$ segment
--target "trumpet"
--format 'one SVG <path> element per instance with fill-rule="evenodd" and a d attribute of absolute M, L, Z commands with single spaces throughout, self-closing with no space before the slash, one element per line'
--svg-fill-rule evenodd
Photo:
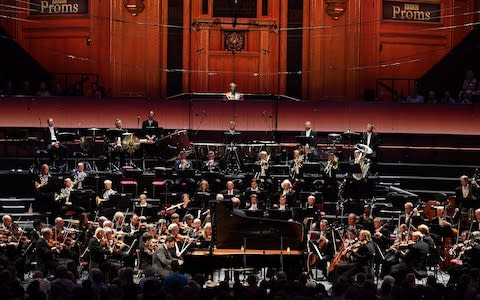
<path fill-rule="evenodd" d="M 333 159 L 328 161 L 326 166 L 324 170 L 325 174 L 326 174 L 330 177 L 332 177 L 332 173 L 331 175 L 332 170 L 337 170 L 338 168 L 338 157 L 336 156 L 335 155 Z"/>
<path fill-rule="evenodd" d="M 293 164 L 290 170 L 291 174 L 290 174 L 292 178 L 299 174 L 300 170 L 300 168 L 302 168 L 304 160 L 304 155 L 300 155 L 296 157 L 295 157 L 293 161 Z"/>
<path fill-rule="evenodd" d="M 260 174 L 262 176 L 266 176 L 266 170 L 270 169 L 269 168 L 270 153 L 265 157 L 267 158 L 262 158 L 260 161 L 260 165 L 261 169 Z"/>
<path fill-rule="evenodd" d="M 191 166 L 190 162 L 188 160 L 184 159 L 182 159 L 180 163 L 180 169 L 185 170 L 185 169 L 189 169 Z"/>

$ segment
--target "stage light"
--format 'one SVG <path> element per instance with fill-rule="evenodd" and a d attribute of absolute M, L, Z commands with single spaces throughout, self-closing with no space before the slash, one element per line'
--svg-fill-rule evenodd
<path fill-rule="evenodd" d="M 124 3 L 125 8 L 130 12 L 132 16 L 136 16 L 142 12 L 144 10 L 145 6 L 143 2 L 145 1 L 143 0 L 125 0 Z"/>

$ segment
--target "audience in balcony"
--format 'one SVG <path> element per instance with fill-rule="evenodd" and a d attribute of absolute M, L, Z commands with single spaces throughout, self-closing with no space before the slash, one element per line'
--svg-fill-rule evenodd
<path fill-rule="evenodd" d="M 407 97 L 404 102 L 407 103 L 424 103 L 424 97 L 420 94 L 419 93 L 417 88 L 415 87 L 413 88 L 412 88 L 410 93 Z"/>
<path fill-rule="evenodd" d="M 455 99 L 451 97 L 451 94 L 449 90 L 445 90 L 447 91 L 444 91 L 443 95 L 440 100 L 439 103 L 442 104 L 455 104 L 457 103 Z"/>
<path fill-rule="evenodd" d="M 52 95 L 48 89 L 47 84 L 45 81 L 41 81 L 39 85 L 39 88 L 36 93 L 36 96 L 41 97 L 51 97 Z"/>
<path fill-rule="evenodd" d="M 477 88 L 477 80 L 472 70 L 467 70 L 466 72 L 465 79 L 462 86 L 462 89 L 459 94 L 459 99 L 461 99 L 461 103 L 471 100 L 472 95 L 477 95 L 479 94 L 479 90 Z"/>
<path fill-rule="evenodd" d="M 425 103 L 434 104 L 438 103 L 438 98 L 437 100 L 436 92 L 433 90 L 429 90 L 427 94 L 427 99 L 426 97 Z"/>

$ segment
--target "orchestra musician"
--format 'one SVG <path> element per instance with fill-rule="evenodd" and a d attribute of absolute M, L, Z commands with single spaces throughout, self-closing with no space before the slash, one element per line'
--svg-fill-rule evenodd
<path fill-rule="evenodd" d="M 372 241 L 371 234 L 368 230 L 361 230 L 359 234 L 359 239 L 351 245 L 347 247 L 347 251 L 344 251 L 344 255 L 347 261 L 337 264 L 334 268 L 332 276 L 334 278 L 345 277 L 348 281 L 353 275 L 357 273 L 362 272 L 368 275 L 372 275 L 371 269 L 372 265 L 372 261 L 374 257 L 375 253 L 375 247 Z M 339 254 L 343 254 L 340 251 Z"/>
<path fill-rule="evenodd" d="M 81 190 L 83 187 L 83 182 L 88 175 L 85 171 L 85 166 L 83 162 L 79 162 L 76 167 L 76 168 L 72 173 L 72 177 L 74 180 L 74 185 L 76 185 L 76 189 Z"/>
<path fill-rule="evenodd" d="M 236 196 L 240 197 L 240 190 L 236 189 L 233 180 L 232 182 L 231 180 L 226 182 L 226 189 L 222 190 L 220 193 L 226 198 Z"/>
<path fill-rule="evenodd" d="M 327 278 L 328 274 L 327 269 L 327 262 L 329 262 L 333 259 L 334 255 L 334 242 L 332 239 L 332 232 L 330 231 L 328 221 L 325 219 L 321 219 L 319 223 L 318 240 L 310 240 L 310 246 L 314 249 L 311 249 L 312 252 L 316 257 L 312 263 L 312 261 L 308 262 L 312 265 L 316 265 L 321 270 L 324 277 Z M 315 224 L 312 224 L 312 227 L 315 227 Z"/>
<path fill-rule="evenodd" d="M 412 226 L 416 227 L 424 222 L 423 217 L 421 217 L 416 208 L 415 209 L 412 202 L 406 202 L 404 205 L 404 214 L 401 215 L 399 219 L 399 223 L 402 224 L 406 224 L 407 228 L 411 228 L 409 227 Z"/>
<path fill-rule="evenodd" d="M 36 253 L 37 253 L 38 265 L 39 270 L 46 276 L 53 273 L 56 267 L 55 261 L 56 245 L 52 244 L 53 233 L 50 228 L 43 228 L 41 231 L 41 238 L 38 239 L 35 245 Z"/>
<path fill-rule="evenodd" d="M 167 236 L 165 243 L 161 244 L 155 251 L 152 257 L 152 266 L 157 273 L 165 277 L 171 273 L 171 264 L 174 260 L 178 261 L 180 265 L 183 264 L 183 260 L 175 258 L 171 255 L 171 250 L 175 248 L 176 241 L 174 236 Z"/>
<path fill-rule="evenodd" d="M 203 179 L 199 182 L 197 193 L 199 192 L 204 193 L 210 193 L 210 189 L 209 182 L 207 180 Z"/>
<path fill-rule="evenodd" d="M 259 203 L 257 194 L 253 193 L 254 194 L 250 194 L 249 202 L 248 200 L 246 203 L 246 209 L 252 211 L 256 211 L 260 209 L 264 209 L 260 206 L 262 205 Z"/>
<path fill-rule="evenodd" d="M 108 242 L 105 236 L 105 230 L 99 226 L 95 231 L 94 236 L 89 240 L 88 245 L 89 252 L 90 258 L 90 263 L 89 265 L 90 271 L 94 268 L 99 268 L 107 275 L 107 279 L 111 279 L 111 275 L 116 273 L 115 266 L 108 263 L 107 259 L 112 253 L 112 249 L 108 247 Z"/>
<path fill-rule="evenodd" d="M 258 164 L 260 167 L 260 171 L 257 177 L 264 179 L 269 178 L 270 160 L 270 155 L 268 155 L 267 151 L 260 151 L 259 155 L 259 159 Z"/>
<path fill-rule="evenodd" d="M 412 238 L 413 244 L 407 249 L 405 253 L 399 252 L 402 257 L 402 261 L 399 263 L 391 267 L 391 274 L 396 280 L 400 282 L 404 278 L 407 273 L 414 273 L 416 277 L 425 277 L 427 273 L 426 266 L 429 249 L 428 245 L 423 239 L 423 235 L 420 231 L 416 231 L 412 233 Z"/>
<path fill-rule="evenodd" d="M 185 150 L 181 150 L 179 153 L 178 158 L 175 162 L 175 168 L 177 172 L 177 177 L 175 181 L 175 186 L 180 189 L 182 188 L 182 185 L 186 185 L 187 187 L 194 186 L 195 182 L 194 178 L 188 177 L 191 175 L 187 173 L 189 172 L 184 172 L 182 171 L 189 170 L 193 170 L 192 165 L 192 163 L 188 157 L 189 153 L 189 152 Z"/>
<path fill-rule="evenodd" d="M 212 237 L 212 224 L 209 222 L 207 222 L 204 226 L 202 233 L 199 238 L 201 241 L 205 241 L 207 242 L 211 241 Z"/>
<path fill-rule="evenodd" d="M 103 202 L 109 201 L 110 196 L 117 193 L 116 192 L 113 188 L 113 184 L 112 181 L 107 179 L 107 180 L 104 181 L 104 187 L 101 198 L 97 196 L 97 205 L 101 206 Z"/>
<path fill-rule="evenodd" d="M 296 193 L 290 180 L 286 179 L 282 181 L 281 186 L 281 195 L 285 196 L 287 200 L 287 203 L 291 206 L 298 206 L 296 195 Z"/>
<path fill-rule="evenodd" d="M 463 208 L 466 204 L 465 202 L 467 202 L 477 200 L 478 191 L 478 187 L 476 183 L 477 182 L 470 183 L 469 180 L 468 176 L 464 175 L 462 175 L 459 180 L 460 180 L 460 186 L 456 188 L 455 193 L 456 193 L 456 197 L 457 205 L 458 206 Z M 471 208 L 471 205 L 467 206 Z"/>
<path fill-rule="evenodd" d="M 327 156 L 327 163 L 323 171 L 323 177 L 324 183 L 322 187 L 322 191 L 323 197 L 326 201 L 336 201 L 338 196 L 338 182 L 336 177 L 338 170 L 338 158 L 333 152 L 329 152 Z"/>
<path fill-rule="evenodd" d="M 253 178 L 250 181 L 250 188 L 249 186 L 246 190 L 246 194 L 256 193 L 260 193 L 263 192 L 264 189 L 259 186 L 258 181 L 257 179 Z"/>
<path fill-rule="evenodd" d="M 155 119 L 155 114 L 153 110 L 150 110 L 147 115 L 147 119 L 142 122 L 142 127 L 143 135 L 145 136 L 146 140 L 146 144 L 142 145 L 143 146 L 143 150 L 144 156 L 153 157 L 154 157 L 156 152 L 156 147 L 155 143 L 157 138 L 156 134 L 161 134 L 156 132 L 157 129 L 158 131 L 159 125 L 158 123 Z"/>
<path fill-rule="evenodd" d="M 201 219 L 197 218 L 195 219 L 194 219 L 191 226 L 191 230 L 189 231 L 188 236 L 191 238 L 198 238 L 202 235 L 203 231 L 202 227 L 202 223 Z"/>
<path fill-rule="evenodd" d="M 54 192 L 51 187 L 51 182 L 49 186 L 49 181 L 53 181 L 52 177 L 49 172 L 49 167 L 47 164 L 43 164 L 40 169 L 40 172 L 38 176 L 36 176 L 34 183 L 36 192 L 35 199 L 33 206 L 33 210 L 42 213 L 46 213 L 47 211 L 51 211 L 54 207 Z"/>
<path fill-rule="evenodd" d="M 303 153 L 305 155 L 304 160 L 307 161 L 313 156 L 313 157 L 317 156 L 317 152 L 316 148 L 317 142 L 317 137 L 316 132 L 312 129 L 312 125 L 311 121 L 305 121 L 304 125 L 305 129 L 304 131 L 300 132 L 299 136 L 306 137 L 305 141 L 302 142 L 300 146 L 301 146 L 300 149 Z"/>
<path fill-rule="evenodd" d="M 68 205 L 72 203 L 69 200 L 69 198 L 70 194 L 73 189 L 73 183 L 71 179 L 69 178 L 65 178 L 64 181 L 64 186 L 65 187 L 61 188 L 60 193 L 56 193 L 55 192 L 54 199 L 57 204 L 57 206 L 61 206 L 63 204 Z"/>
<path fill-rule="evenodd" d="M 293 157 L 289 164 L 290 168 L 290 179 L 295 182 L 296 181 L 300 180 L 303 176 L 303 164 L 304 158 L 300 151 L 301 150 L 295 149 L 293 152 Z"/>
<path fill-rule="evenodd" d="M 148 112 L 147 119 L 142 122 L 142 130 L 146 131 L 144 130 L 151 128 L 158 128 L 159 126 L 158 121 L 155 120 L 155 114 L 153 110 L 151 110 Z M 153 143 L 155 140 L 156 136 L 154 135 L 149 135 L 145 133 L 144 133 L 148 141 Z"/>
<path fill-rule="evenodd" d="M 57 153 L 59 164 L 62 165 L 68 149 L 65 145 L 60 143 L 59 138 L 59 134 L 58 130 L 54 126 L 54 118 L 47 118 L 47 127 L 44 132 L 44 140 L 46 144 L 46 148 L 50 158 L 50 164 L 54 165 L 54 157 Z"/>
<path fill-rule="evenodd" d="M 367 204 L 363 206 L 364 212 L 360 218 L 358 223 L 365 229 L 371 231 L 369 232 L 373 232 L 374 228 L 373 221 L 373 217 L 371 214 L 371 206 L 368 204 Z"/>
<path fill-rule="evenodd" d="M 450 278 L 448 284 L 455 284 L 459 282 L 461 275 L 467 273 L 471 268 L 480 269 L 480 231 L 474 230 L 476 231 L 471 232 L 470 238 L 464 242 L 459 246 L 458 255 L 459 257 L 457 265 L 451 267 L 448 271 Z"/>
<path fill-rule="evenodd" d="M 445 210 L 443 206 L 433 208 L 436 210 L 436 215 L 430 222 L 430 231 L 433 237 L 436 238 L 437 242 L 438 243 L 445 238 L 454 238 L 454 233 L 452 227 L 453 222 L 451 218 L 447 214 L 446 216 Z"/>
<path fill-rule="evenodd" d="M 278 210 L 283 211 L 289 210 L 288 203 L 287 205 L 287 200 L 286 196 L 282 194 L 283 195 L 280 195 L 278 199 L 278 203 L 276 204 L 274 204 L 273 208 Z"/>
<path fill-rule="evenodd" d="M 3 232 L 11 232 L 13 223 L 13 221 L 10 215 L 4 215 L 2 218 L 2 223 L 0 226 L 0 230 Z"/>
<path fill-rule="evenodd" d="M 359 224 L 357 215 L 354 213 L 349 213 L 347 219 L 347 229 L 355 232 L 358 234 L 360 231 L 361 230 L 365 228 L 360 224 Z"/>
<path fill-rule="evenodd" d="M 480 231 L 480 208 L 477 208 L 474 212 L 474 217 L 473 221 L 471 225 L 471 230 L 474 231 Z"/>
<path fill-rule="evenodd" d="M 216 160 L 216 155 L 214 151 L 209 151 L 207 157 L 207 158 L 202 164 L 202 170 L 210 172 L 218 172 L 220 169 L 220 165 L 219 161 Z"/>
<path fill-rule="evenodd" d="M 119 133 L 116 136 L 112 137 L 114 138 L 111 144 L 111 161 L 118 160 L 118 165 L 121 169 L 125 164 L 125 151 L 122 145 L 122 134 L 127 132 L 126 131 L 122 125 L 122 120 L 118 118 L 115 121 L 115 126 L 114 128 L 118 130 Z"/>
<path fill-rule="evenodd" d="M 141 270 L 145 270 L 145 268 L 153 266 L 152 265 L 153 255 L 159 244 L 158 243 L 159 241 L 154 239 L 152 235 L 148 232 L 146 232 L 142 235 L 141 239 L 141 243 L 139 245 L 139 258 L 140 262 L 139 267 Z"/>
<path fill-rule="evenodd" d="M 391 244 L 390 237 L 391 232 L 384 225 L 381 219 L 382 218 L 377 217 L 373 219 L 373 225 L 374 229 L 372 238 L 375 243 L 384 251 L 388 249 L 389 248 Z"/>
<path fill-rule="evenodd" d="M 44 227 L 43 221 L 42 220 L 37 218 L 33 220 L 33 230 L 32 230 L 28 233 L 28 237 L 34 244 L 41 236 L 41 231 Z"/>
<path fill-rule="evenodd" d="M 372 153 L 371 154 L 367 154 L 366 156 L 370 161 L 370 173 L 374 175 L 376 171 L 377 155 L 381 140 L 380 139 L 379 135 L 374 130 L 374 126 L 372 123 L 368 123 L 366 131 L 362 133 L 361 139 L 361 143 L 367 146 L 371 149 L 372 149 Z"/>

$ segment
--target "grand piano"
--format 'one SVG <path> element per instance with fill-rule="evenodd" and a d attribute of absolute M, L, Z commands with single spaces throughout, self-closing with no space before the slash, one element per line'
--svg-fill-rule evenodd
<path fill-rule="evenodd" d="M 305 238 L 304 227 L 301 223 L 279 220 L 245 216 L 243 211 L 233 208 L 230 200 L 223 201 L 210 201 L 210 209 L 212 220 L 213 235 L 211 243 L 208 247 L 198 248 L 193 247 L 185 257 L 185 269 L 194 274 L 198 272 L 211 273 L 215 270 L 230 268 L 238 269 L 253 268 L 257 269 L 268 267 L 274 270 L 283 270 L 295 276 L 302 272 L 305 247 Z"/>

